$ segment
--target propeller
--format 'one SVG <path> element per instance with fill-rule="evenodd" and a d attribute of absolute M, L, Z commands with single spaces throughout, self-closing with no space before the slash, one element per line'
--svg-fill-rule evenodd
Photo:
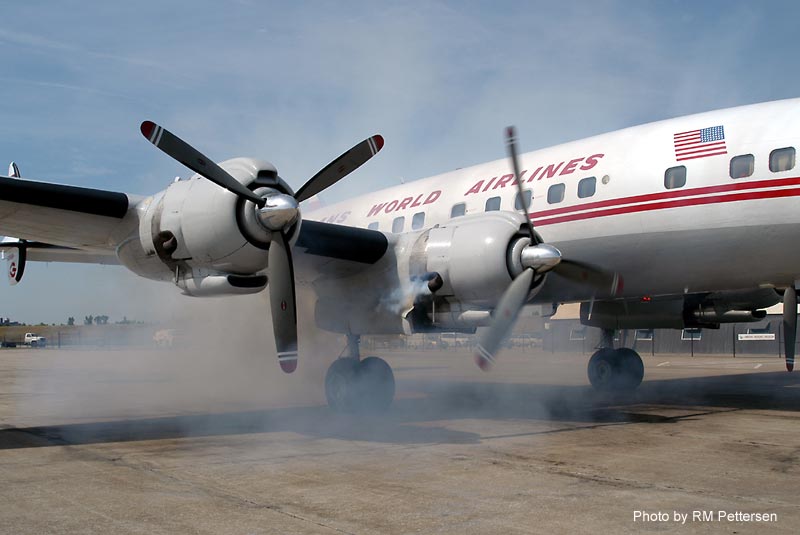
<path fill-rule="evenodd" d="M 237 195 L 253 202 L 260 207 L 264 206 L 265 200 L 251 191 L 211 160 L 185 142 L 181 139 L 162 127 L 150 121 L 144 121 L 140 128 L 142 134 L 154 145 L 168 155 L 203 177 Z"/>
<path fill-rule="evenodd" d="M 795 286 L 790 286 L 784 291 L 783 300 L 783 320 L 782 324 L 784 333 L 784 338 L 786 365 L 787 371 L 793 371 L 794 365 L 795 347 L 797 323 L 797 300 Z"/>
<path fill-rule="evenodd" d="M 522 269 L 502 295 L 495 310 L 493 322 L 482 334 L 479 340 L 475 357 L 476 364 L 484 371 L 488 370 L 495 362 L 497 350 L 511 330 L 522 307 L 525 303 L 536 275 L 541 275 L 551 270 L 570 281 L 589 285 L 604 293 L 615 295 L 621 291 L 623 282 L 619 274 L 606 271 L 587 263 L 562 258 L 561 252 L 553 246 L 543 243 L 536 233 L 522 185 L 518 155 L 516 145 L 517 139 L 514 127 L 510 126 L 506 131 L 506 144 L 518 191 L 521 207 L 524 212 L 530 241 L 520 252 L 518 266 Z"/>
<path fill-rule="evenodd" d="M 296 369 L 298 356 L 296 301 L 296 293 L 290 241 L 287 233 L 300 217 L 299 203 L 331 186 L 362 165 L 380 151 L 384 144 L 383 136 L 375 135 L 359 143 L 335 159 L 312 177 L 293 195 L 273 191 L 262 197 L 250 190 L 211 160 L 184 141 L 164 128 L 150 121 L 143 121 L 140 129 L 145 138 L 166 154 L 207 179 L 234 194 L 255 204 L 257 220 L 267 230 L 273 233 L 268 255 L 270 275 L 269 289 L 274 332 L 279 363 L 284 372 L 291 373 Z"/>
<path fill-rule="evenodd" d="M 515 178 L 515 182 L 517 186 L 521 207 L 526 218 L 530 239 L 532 245 L 538 245 L 539 241 L 534 231 L 533 223 L 530 216 L 529 206 L 523 190 L 517 152 L 516 145 L 516 132 L 514 126 L 508 126 L 506 132 L 506 138 L 507 148 L 511 162 Z M 531 193 L 531 200 L 533 198 Z"/>

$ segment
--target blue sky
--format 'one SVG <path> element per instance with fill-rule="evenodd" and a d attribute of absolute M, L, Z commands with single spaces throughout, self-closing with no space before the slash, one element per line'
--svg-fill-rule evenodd
<path fill-rule="evenodd" d="M 182 2 L 0 1 L 0 165 L 15 159 L 25 177 L 147 195 L 165 187 L 174 176 L 190 174 L 151 146 L 139 135 L 138 124 L 146 118 L 163 124 L 218 161 L 243 154 L 268 159 L 295 188 L 340 152 L 372 133 L 383 133 L 388 144 L 377 158 L 323 195 L 332 202 L 366 191 L 504 156 L 502 127 L 516 123 L 525 151 L 641 123 L 716 108 L 798 96 L 799 5 L 792 2 L 545 2 Z M 20 286 L 0 288 L 0 316 L 29 321 L 63 322 L 68 315 L 109 314 L 113 319 L 163 317 L 166 304 L 153 311 L 153 299 L 180 308 L 185 299 L 167 285 L 138 280 L 122 268 L 33 264 Z"/>

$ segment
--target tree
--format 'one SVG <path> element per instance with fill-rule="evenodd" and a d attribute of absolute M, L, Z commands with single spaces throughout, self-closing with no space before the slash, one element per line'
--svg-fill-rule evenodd
<path fill-rule="evenodd" d="M 75 319 L 74 317 L 70 317 L 69 316 L 67 325 L 72 326 L 75 324 Z"/>
<path fill-rule="evenodd" d="M 84 325 L 92 325 L 92 324 L 94 321 L 94 317 L 91 315 L 87 316 L 85 316 L 84 323 Z"/>

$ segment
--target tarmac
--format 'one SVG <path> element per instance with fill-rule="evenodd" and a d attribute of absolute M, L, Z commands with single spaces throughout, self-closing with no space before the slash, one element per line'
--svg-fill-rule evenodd
<path fill-rule="evenodd" d="M 381 416 L 340 416 L 325 407 L 321 381 L 329 361 L 303 361 L 296 375 L 283 375 L 274 360 L 231 354 L 202 355 L 193 350 L 117 349 L 8 349 L 0 352 L 0 533 L 208 533 L 389 534 L 414 533 L 491 534 L 554 533 L 798 533 L 800 515 L 800 373 L 786 373 L 782 359 L 767 357 L 645 355 L 645 381 L 635 395 L 601 395 L 587 385 L 585 367 L 589 355 L 552 354 L 526 348 L 505 351 L 493 372 L 480 372 L 466 349 L 421 352 L 379 351 L 395 369 L 398 396 L 389 412 Z"/>

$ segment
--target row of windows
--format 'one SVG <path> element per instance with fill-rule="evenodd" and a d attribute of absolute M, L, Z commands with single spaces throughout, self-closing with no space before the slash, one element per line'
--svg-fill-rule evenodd
<path fill-rule="evenodd" d="M 413 230 L 418 230 L 424 228 L 425 216 L 425 212 L 419 212 L 412 215 L 411 228 Z M 403 232 L 405 224 L 405 216 L 401 216 L 394 219 L 392 223 L 392 233 L 399 233 Z M 377 230 L 379 227 L 379 222 L 373 222 L 368 225 L 368 229 Z"/>
<path fill-rule="evenodd" d="M 582 199 L 595 195 L 597 181 L 595 177 L 587 177 L 578 182 L 577 195 Z M 566 188 L 565 184 L 560 183 L 549 187 L 547 197 L 548 203 L 552 204 L 563 201 Z M 514 203 L 514 210 L 520 211 L 531 207 L 532 195 L 530 190 L 524 190 L 521 197 L 517 192 Z M 501 196 L 494 196 L 485 201 L 484 212 L 498 211 L 501 209 Z M 460 217 L 466 214 L 466 203 L 462 202 L 454 205 L 451 209 L 450 218 Z M 425 213 L 419 212 L 412 217 L 412 231 L 424 227 Z M 401 216 L 394 219 L 392 225 L 392 233 L 402 232 L 405 222 L 405 218 Z M 379 222 L 374 222 L 369 224 L 368 228 L 375 230 L 379 228 Z"/>
<path fill-rule="evenodd" d="M 775 173 L 792 170 L 795 166 L 796 158 L 796 152 L 794 147 L 784 147 L 786 148 L 775 149 L 770 153 L 768 162 L 770 171 Z M 755 158 L 753 154 L 745 154 L 731 158 L 729 168 L 729 174 L 732 179 L 745 178 L 752 176 L 755 169 Z M 686 183 L 686 166 L 678 166 L 667 169 L 664 176 L 664 185 L 666 189 L 672 189 L 684 187 Z"/>
<path fill-rule="evenodd" d="M 787 147 L 774 150 L 770 153 L 768 163 L 770 172 L 779 172 L 791 170 L 795 167 L 796 152 L 794 147 Z M 730 176 L 732 179 L 750 177 L 754 172 L 755 164 L 755 157 L 751 154 L 737 156 L 732 158 L 730 164 Z"/>
<path fill-rule="evenodd" d="M 786 147 L 773 150 L 769 156 L 769 171 L 774 172 L 781 172 L 791 170 L 795 167 L 796 157 L 795 147 Z M 733 157 L 730 161 L 730 177 L 734 179 L 750 177 L 754 172 L 755 166 L 755 159 L 752 153 Z M 675 189 L 685 186 L 687 173 L 685 166 L 677 166 L 665 170 L 664 185 L 666 189 Z M 577 197 L 582 199 L 594 196 L 597 188 L 597 178 L 592 176 L 579 180 L 577 188 Z M 556 204 L 561 202 L 565 199 L 566 186 L 563 182 L 549 186 L 547 193 L 547 204 Z M 527 190 L 523 192 L 524 199 L 517 193 L 514 204 L 514 209 L 518 211 L 531 206 L 531 191 Z M 488 199 L 485 203 L 484 212 L 499 211 L 501 207 L 501 196 L 496 196 Z M 411 229 L 416 230 L 423 228 L 425 220 L 425 212 L 418 212 L 412 216 Z M 466 203 L 462 202 L 454 205 L 449 216 L 453 218 L 465 215 L 466 211 Z M 392 225 L 392 233 L 399 233 L 404 230 L 405 222 L 405 216 L 394 218 Z M 379 226 L 378 222 L 369 223 L 368 228 L 377 230 Z"/>
<path fill-rule="evenodd" d="M 592 176 L 579 180 L 577 188 L 577 194 L 578 198 L 582 199 L 594 196 L 596 192 L 597 182 L 597 178 Z M 566 186 L 563 182 L 549 186 L 547 194 L 547 200 L 548 204 L 556 204 L 561 202 L 564 200 L 566 191 Z"/>

